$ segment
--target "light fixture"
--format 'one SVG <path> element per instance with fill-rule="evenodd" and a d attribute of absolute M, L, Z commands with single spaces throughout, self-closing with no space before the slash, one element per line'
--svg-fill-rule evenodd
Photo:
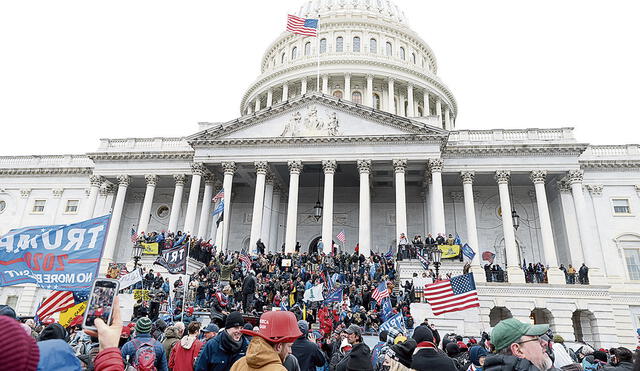
<path fill-rule="evenodd" d="M 515 209 L 512 212 L 512 220 L 513 228 L 517 231 L 520 223 L 519 222 L 520 217 L 517 213 Z"/>
<path fill-rule="evenodd" d="M 319 199 L 318 199 L 313 209 L 314 209 L 314 214 L 313 216 L 316 221 L 318 221 L 321 217 L 322 219 L 322 213 L 323 207 L 321 204 Z"/>

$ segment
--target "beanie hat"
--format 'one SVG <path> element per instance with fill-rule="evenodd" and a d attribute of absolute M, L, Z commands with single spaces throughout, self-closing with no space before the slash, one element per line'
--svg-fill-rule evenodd
<path fill-rule="evenodd" d="M 607 356 L 605 352 L 599 350 L 593 352 L 593 356 L 595 360 L 598 360 L 605 363 L 607 362 Z"/>
<path fill-rule="evenodd" d="M 58 323 L 54 323 L 44 328 L 39 337 L 37 341 L 42 341 L 56 339 L 65 340 L 66 342 L 68 335 L 64 327 Z"/>
<path fill-rule="evenodd" d="M 410 338 L 404 342 L 397 344 L 391 346 L 386 355 L 399 362 L 408 368 L 411 368 L 412 356 L 417 344 L 414 340 Z"/>
<path fill-rule="evenodd" d="M 434 337 L 432 332 L 431 329 L 426 326 L 421 325 L 417 327 L 416 327 L 412 336 L 412 337 L 418 344 L 425 341 L 434 343 Z"/>
<path fill-rule="evenodd" d="M 120 337 L 126 339 L 127 339 L 130 337 L 131 333 L 131 328 L 127 326 L 123 326 L 121 330 L 121 334 Z"/>
<path fill-rule="evenodd" d="M 562 336 L 557 334 L 553 336 L 553 342 L 556 343 L 564 343 L 564 340 Z"/>
<path fill-rule="evenodd" d="M 449 342 L 446 346 L 446 352 L 449 357 L 453 357 L 459 354 L 460 352 L 460 350 L 458 344 L 454 342 Z"/>
<path fill-rule="evenodd" d="M 241 313 L 236 311 L 235 311 L 228 314 L 225 323 L 225 329 L 228 329 L 234 327 L 240 326 L 244 326 L 245 322 Z"/>
<path fill-rule="evenodd" d="M 149 333 L 151 330 L 152 323 L 150 319 L 147 317 L 142 317 L 136 322 L 136 326 L 135 327 L 136 333 Z"/>
<path fill-rule="evenodd" d="M 0 333 L 0 354 L 3 354 L 2 361 L 2 365 L 4 369 L 13 370 L 17 370 L 36 371 L 40 356 L 39 349 L 34 339 L 23 330 L 18 322 L 8 316 L 0 316 L 0 326 L 3 330 Z"/>
<path fill-rule="evenodd" d="M 298 327 L 303 336 L 304 336 L 308 333 L 309 329 L 309 326 L 307 322 L 308 321 L 302 320 L 297 321 Z"/>
<path fill-rule="evenodd" d="M 470 360 L 475 366 L 480 367 L 480 364 L 479 359 L 482 357 L 486 357 L 487 355 L 487 351 L 484 347 L 480 346 L 472 346 L 469 352 L 469 356 Z"/>
<path fill-rule="evenodd" d="M 17 319 L 16 313 L 14 309 L 11 307 L 7 305 L 0 305 L 0 315 L 6 316 L 15 319 Z"/>

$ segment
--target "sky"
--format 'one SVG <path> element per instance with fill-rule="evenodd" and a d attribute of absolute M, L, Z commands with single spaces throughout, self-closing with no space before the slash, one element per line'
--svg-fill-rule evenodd
<path fill-rule="evenodd" d="M 88 1 L 84 0 L 0 1 L 0 155 L 77 154 L 95 151 L 101 138 L 184 136 L 197 132 L 197 122 L 224 122 L 238 117 L 241 97 L 258 75 L 261 57 L 268 46 L 285 28 L 286 14 L 298 10 L 302 0 L 189 1 L 137 0 Z M 548 0 L 528 1 L 498 0 L 395 0 L 407 16 L 409 25 L 429 44 L 438 59 L 439 77 L 448 85 L 457 99 L 459 110 L 456 126 L 460 129 L 575 127 L 578 142 L 598 144 L 640 143 L 640 42 L 639 1 Z"/>

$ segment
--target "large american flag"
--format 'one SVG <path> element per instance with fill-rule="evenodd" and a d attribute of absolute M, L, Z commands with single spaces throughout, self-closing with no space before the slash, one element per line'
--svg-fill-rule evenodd
<path fill-rule="evenodd" d="M 239 259 L 242 260 L 240 261 L 246 265 L 246 268 L 248 272 L 251 268 L 251 260 L 249 256 L 244 254 L 240 254 Z"/>
<path fill-rule="evenodd" d="M 336 237 L 337 237 L 339 241 L 340 241 L 344 244 L 346 241 L 346 236 L 344 230 L 344 229 L 338 233 Z"/>
<path fill-rule="evenodd" d="M 390 297 L 389 296 L 389 292 L 386 283 L 386 281 L 382 281 L 376 288 L 373 292 L 371 296 L 374 300 L 375 300 L 380 304 L 384 298 Z"/>
<path fill-rule="evenodd" d="M 68 291 L 55 291 L 41 304 L 36 313 L 37 316 L 40 321 L 49 317 L 55 313 L 69 308 L 75 305 L 76 303 L 74 299 L 73 293 Z"/>
<path fill-rule="evenodd" d="M 288 14 L 287 19 L 287 31 L 297 34 L 308 36 L 317 36 L 318 23 L 318 19 L 307 19 Z"/>
<path fill-rule="evenodd" d="M 470 273 L 454 277 L 449 280 L 440 281 L 432 284 L 426 285 L 424 294 L 428 302 L 431 306 L 434 315 L 438 315 L 449 312 L 460 311 L 471 308 L 480 306 L 473 275 Z"/>
<path fill-rule="evenodd" d="M 224 189 L 222 189 L 213 197 L 212 202 L 216 202 L 224 198 Z"/>

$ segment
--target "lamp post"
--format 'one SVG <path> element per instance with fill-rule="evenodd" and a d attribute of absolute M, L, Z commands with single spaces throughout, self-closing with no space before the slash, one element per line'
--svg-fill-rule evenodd
<path fill-rule="evenodd" d="M 442 252 L 438 247 L 434 248 L 432 252 L 433 259 L 433 263 L 435 267 L 436 271 L 436 278 L 434 282 L 438 280 L 439 278 L 439 269 L 441 264 L 441 260 Z"/>
<path fill-rule="evenodd" d="M 134 265 L 134 271 L 137 269 L 139 261 L 140 261 L 143 249 L 141 244 L 138 242 L 136 242 L 133 247 L 134 257 L 133 255 Z"/>
<path fill-rule="evenodd" d="M 321 204 L 319 198 L 313 209 L 314 209 L 314 214 L 313 216 L 316 221 L 316 222 L 320 219 L 322 218 L 322 212 L 323 208 Z"/>
<path fill-rule="evenodd" d="M 515 207 L 512 212 L 512 220 L 513 228 L 517 231 L 519 227 L 519 218 L 520 218 L 515 209 Z"/>

